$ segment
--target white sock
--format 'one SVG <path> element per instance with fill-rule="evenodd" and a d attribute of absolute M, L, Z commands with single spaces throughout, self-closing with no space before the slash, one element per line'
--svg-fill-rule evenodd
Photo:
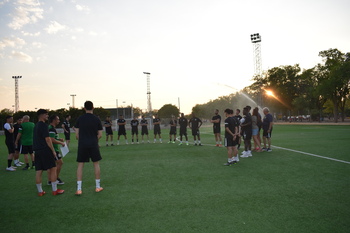
<path fill-rule="evenodd" d="M 202 141 L 198 140 L 198 143 L 201 144 L 201 142 Z"/>
<path fill-rule="evenodd" d="M 96 188 L 100 188 L 100 179 L 96 179 L 95 182 L 96 180 Z"/>
<path fill-rule="evenodd" d="M 52 191 L 57 191 L 57 185 L 58 181 L 56 180 L 55 182 L 51 182 L 52 187 Z"/>
<path fill-rule="evenodd" d="M 77 181 L 77 190 L 81 190 L 82 188 L 82 181 Z"/>
<path fill-rule="evenodd" d="M 36 184 L 38 192 L 43 192 L 42 185 L 42 183 L 38 184 Z"/>

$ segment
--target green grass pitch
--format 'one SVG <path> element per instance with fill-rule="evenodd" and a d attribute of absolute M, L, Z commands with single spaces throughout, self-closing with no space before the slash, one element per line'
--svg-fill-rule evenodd
<path fill-rule="evenodd" d="M 101 185 L 105 191 L 98 193 L 94 192 L 95 184 L 92 163 L 85 164 L 83 182 L 83 195 L 79 197 L 74 195 L 76 188 L 76 160 L 77 143 L 72 134 L 71 152 L 65 157 L 61 177 L 66 184 L 60 187 L 66 191 L 63 195 L 51 196 L 51 187 L 46 185 L 47 175 L 43 175 L 43 187 L 47 194 L 38 198 L 35 183 L 35 170 L 10 172 L 5 171 L 7 160 L 7 150 L 2 135 L 0 149 L 1 158 L 0 185 L 0 232 L 166 232 L 308 232 L 350 232 L 350 156 L 349 152 L 350 126 L 302 125 L 275 125 L 272 135 L 273 152 L 254 153 L 252 158 L 241 158 L 239 163 L 230 167 L 222 166 L 227 160 L 226 149 L 212 146 L 215 144 L 211 127 L 201 128 L 202 146 L 167 144 L 169 129 L 162 129 L 163 143 L 147 144 L 131 145 L 130 131 L 128 135 L 129 145 L 125 145 L 124 139 L 120 139 L 121 145 L 106 148 L 104 136 L 100 141 L 102 157 L 101 166 Z M 294 149 L 296 151 L 289 151 L 282 148 Z M 194 143 L 191 135 L 190 142 Z"/>

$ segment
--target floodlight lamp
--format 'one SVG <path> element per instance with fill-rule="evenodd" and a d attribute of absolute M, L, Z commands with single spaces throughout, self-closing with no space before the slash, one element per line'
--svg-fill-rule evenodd
<path fill-rule="evenodd" d="M 150 75 L 150 73 L 148 72 L 142 72 L 145 74 Z"/>

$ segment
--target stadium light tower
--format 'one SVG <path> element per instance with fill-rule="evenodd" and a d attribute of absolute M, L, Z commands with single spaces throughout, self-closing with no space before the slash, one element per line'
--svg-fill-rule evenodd
<path fill-rule="evenodd" d="M 76 94 L 72 94 L 69 96 L 72 96 L 72 108 L 75 108 L 75 98 Z"/>
<path fill-rule="evenodd" d="M 144 72 L 142 73 L 147 75 L 147 110 L 150 114 L 152 111 L 151 99 L 150 84 L 150 74 L 152 74 L 148 72 Z"/>
<path fill-rule="evenodd" d="M 261 37 L 258 32 L 255 34 L 251 34 L 251 41 L 253 44 L 254 63 L 254 77 L 261 77 L 262 73 L 262 68 L 261 49 Z M 260 91 L 258 94 L 258 101 L 257 101 L 259 106 L 262 106 L 262 94 Z"/>
<path fill-rule="evenodd" d="M 19 98 L 18 83 L 18 79 L 22 78 L 22 76 L 12 76 L 13 79 L 15 79 L 15 111 L 16 113 L 19 109 Z"/>

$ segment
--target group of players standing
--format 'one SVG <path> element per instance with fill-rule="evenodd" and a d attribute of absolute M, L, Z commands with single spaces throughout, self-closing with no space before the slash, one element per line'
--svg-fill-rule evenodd
<path fill-rule="evenodd" d="M 203 123 L 200 118 L 196 117 L 194 113 L 192 113 L 192 116 L 189 121 L 181 112 L 181 116 L 178 120 L 172 115 L 170 122 L 169 143 L 176 143 L 177 127 L 178 123 L 180 127 L 180 141 L 179 146 L 186 142 L 186 145 L 189 145 L 187 131 L 187 126 L 191 129 L 194 140 L 194 145 L 197 146 L 197 145 L 202 146 L 200 139 L 199 129 Z M 130 124 L 131 126 L 132 144 L 139 143 L 138 132 L 139 124 L 141 127 L 141 142 L 144 143 L 145 142 L 144 137 L 146 135 L 148 144 L 150 142 L 149 137 L 148 126 L 149 124 L 147 119 L 143 115 L 140 121 L 135 117 L 131 120 Z M 118 128 L 118 132 L 117 145 L 121 144 L 120 143 L 120 136 L 124 136 L 126 145 L 128 141 L 125 127 L 127 123 L 122 114 L 117 121 Z M 162 143 L 161 128 L 160 129 L 161 120 L 156 113 L 152 121 L 154 132 L 154 137 L 153 142 L 156 143 L 158 135 L 159 142 Z M 104 125 L 106 133 L 106 146 L 109 146 L 108 141 L 110 140 L 112 147 L 113 145 L 113 137 L 112 122 L 109 116 L 105 119 Z M 185 137 L 185 142 L 183 141 L 183 137 Z"/>

